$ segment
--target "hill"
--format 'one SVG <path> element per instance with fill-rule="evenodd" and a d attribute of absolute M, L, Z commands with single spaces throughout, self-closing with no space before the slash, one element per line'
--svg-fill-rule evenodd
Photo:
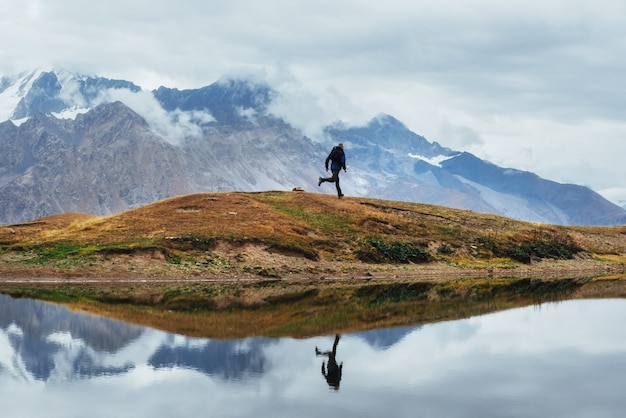
<path fill-rule="evenodd" d="M 626 227 L 568 227 L 522 222 L 498 216 L 431 205 L 364 198 L 347 198 L 339 200 L 328 195 L 298 191 L 286 192 L 269 191 L 190 194 L 168 199 L 118 214 L 104 217 L 73 213 L 50 216 L 33 221 L 0 228 L 0 247 L 3 262 L 0 266 L 2 277 L 18 276 L 127 278 L 140 277 L 179 279 L 269 277 L 347 277 L 443 274 L 466 275 L 488 268 L 492 274 L 510 275 L 540 269 L 563 269 L 556 263 L 566 263 L 605 268 L 610 261 L 620 260 L 626 247 Z"/>

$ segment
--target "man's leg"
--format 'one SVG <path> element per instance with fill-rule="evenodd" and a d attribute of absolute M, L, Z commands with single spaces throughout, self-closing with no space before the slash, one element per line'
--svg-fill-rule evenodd
<path fill-rule="evenodd" d="M 319 186 L 324 182 L 335 182 L 335 177 L 336 179 L 335 173 L 336 172 L 332 171 L 332 175 L 333 176 L 324 178 L 325 177 L 319 177 L 318 182 L 318 186 Z"/>
<path fill-rule="evenodd" d="M 336 182 L 336 181 L 338 178 L 338 171 L 334 170 L 331 170 L 331 176 L 329 177 L 323 178 L 325 177 L 319 177 L 319 181 L 318 185 L 321 185 L 321 183 L 326 182 Z"/>
<path fill-rule="evenodd" d="M 339 198 L 342 198 L 343 196 L 342 189 L 341 191 L 340 185 L 339 174 L 340 170 L 333 170 L 333 175 L 334 181 L 336 185 L 337 193 Z"/>

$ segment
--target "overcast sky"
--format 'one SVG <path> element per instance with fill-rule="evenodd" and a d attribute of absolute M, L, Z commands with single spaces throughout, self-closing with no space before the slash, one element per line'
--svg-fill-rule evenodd
<path fill-rule="evenodd" d="M 497 165 L 531 171 L 551 180 L 588 186 L 616 203 L 626 204 L 626 88 L 626 3 L 622 0 L 382 0 L 178 0 L 110 0 L 98 3 L 81 0 L 0 0 L 0 76 L 43 67 L 70 70 L 85 74 L 131 80 L 146 90 L 158 87 L 194 88 L 208 85 L 221 78 L 236 75 L 259 77 L 295 99 L 284 107 L 285 116 L 312 136 L 321 125 L 339 119 L 356 124 L 381 113 L 391 114 L 415 132 L 452 149 L 468 151 Z"/>

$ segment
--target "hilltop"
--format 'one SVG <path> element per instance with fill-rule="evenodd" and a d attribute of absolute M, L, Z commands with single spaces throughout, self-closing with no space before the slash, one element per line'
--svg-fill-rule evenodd
<path fill-rule="evenodd" d="M 267 278 L 331 278 L 461 276 L 550 274 L 568 271 L 601 271 L 621 269 L 626 241 L 626 227 L 566 227 L 523 222 L 499 216 L 431 205 L 364 198 L 348 198 L 340 200 L 328 195 L 295 191 L 289 192 L 270 191 L 191 194 L 168 199 L 118 214 L 104 217 L 73 213 L 67 213 L 0 228 L 0 275 L 6 279 L 30 278 L 53 279 L 164 279 L 175 280 Z"/>

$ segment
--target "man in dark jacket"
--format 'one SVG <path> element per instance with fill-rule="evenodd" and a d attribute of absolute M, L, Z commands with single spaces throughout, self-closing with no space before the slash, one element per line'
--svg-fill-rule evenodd
<path fill-rule="evenodd" d="M 333 176 L 326 178 L 319 177 L 318 186 L 320 186 L 324 182 L 334 182 L 336 186 L 338 197 L 340 199 L 344 196 L 340 187 L 339 173 L 342 168 L 346 173 L 346 160 L 344 150 L 344 145 L 340 143 L 332 149 L 325 161 L 325 168 L 328 173 L 329 167 L 329 161 L 331 162 L 330 169 Z"/>

